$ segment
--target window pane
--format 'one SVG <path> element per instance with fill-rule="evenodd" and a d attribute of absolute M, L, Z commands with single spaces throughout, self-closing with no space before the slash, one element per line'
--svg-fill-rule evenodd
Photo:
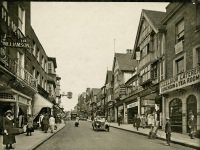
<path fill-rule="evenodd" d="M 185 72 L 184 71 L 184 59 L 182 58 L 176 61 L 177 69 L 177 73 Z"/>

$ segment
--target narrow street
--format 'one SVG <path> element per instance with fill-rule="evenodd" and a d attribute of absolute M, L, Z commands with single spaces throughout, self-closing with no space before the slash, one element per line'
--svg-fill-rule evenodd
<path fill-rule="evenodd" d="M 117 129 L 112 128 L 111 127 L 110 132 L 98 131 L 93 131 L 91 125 L 91 123 L 85 121 L 81 121 L 83 122 L 80 122 L 80 126 L 78 128 L 74 126 L 73 122 L 67 122 L 66 127 L 55 135 L 42 145 L 36 149 L 39 150 L 55 150 L 53 149 L 62 150 L 96 150 L 128 150 L 132 149 L 137 150 L 153 150 L 157 149 L 168 150 L 190 150 L 192 148 L 184 147 L 179 145 L 173 144 L 172 143 L 170 147 L 165 145 L 165 142 L 160 140 L 150 140 L 145 136 L 139 135 L 125 131 L 124 131 Z"/>

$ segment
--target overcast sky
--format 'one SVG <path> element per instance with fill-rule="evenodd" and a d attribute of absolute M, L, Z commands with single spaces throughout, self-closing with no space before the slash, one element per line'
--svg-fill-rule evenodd
<path fill-rule="evenodd" d="M 31 2 L 31 23 L 36 33 L 48 56 L 56 57 L 58 66 L 57 73 L 61 78 L 61 91 L 67 92 L 69 91 L 73 92 L 73 98 L 69 100 L 65 97 L 62 98 L 62 102 L 65 110 L 71 110 L 76 105 L 79 94 L 85 91 L 87 87 L 94 88 L 99 88 L 104 85 L 107 68 L 111 71 L 113 62 L 114 50 L 114 39 L 116 39 L 115 44 L 115 52 L 124 52 L 128 49 L 133 49 L 134 43 L 139 21 L 142 9 L 165 11 L 165 8 L 168 3 L 138 3 L 134 2 L 130 3 L 103 2 L 99 3 L 95 2 L 39 2 Z"/>

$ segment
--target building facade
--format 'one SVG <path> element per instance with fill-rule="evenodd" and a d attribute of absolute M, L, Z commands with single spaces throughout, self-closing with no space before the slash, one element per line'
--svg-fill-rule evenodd
<path fill-rule="evenodd" d="M 113 70 L 112 68 L 113 76 L 113 98 L 115 102 L 113 108 L 114 106 L 115 120 L 116 122 L 119 115 L 122 116 L 123 123 L 126 119 L 127 121 L 126 109 L 125 103 L 123 101 L 123 97 L 125 96 L 126 92 L 125 83 L 132 75 L 134 69 L 134 65 L 136 62 L 135 60 L 131 59 L 132 53 L 132 51 L 128 50 L 127 49 L 127 53 L 115 53 L 115 55 L 113 63 Z"/>
<path fill-rule="evenodd" d="M 163 117 L 171 117 L 172 131 L 178 132 L 185 133 L 189 132 L 188 124 L 188 120 L 191 114 L 195 115 L 196 125 L 196 129 L 200 131 L 200 66 L 200 16 L 200 4 L 184 3 L 171 3 L 166 8 L 166 16 L 162 22 L 166 27 L 165 40 L 166 38 L 166 49 L 165 53 L 166 67 L 166 80 L 160 83 L 160 93 L 163 97 L 163 110 L 165 111 L 165 115 Z"/>
<path fill-rule="evenodd" d="M 1 11 L 0 12 L 0 72 L 0 114 L 1 118 L 3 116 L 6 110 L 10 109 L 14 112 L 15 118 L 22 114 L 24 115 L 32 113 L 32 107 L 33 97 L 37 92 L 37 79 L 33 76 L 26 63 L 29 55 L 31 55 L 32 45 L 29 33 L 31 32 L 30 17 L 30 2 L 13 2 L 1 1 L 0 4 Z"/>

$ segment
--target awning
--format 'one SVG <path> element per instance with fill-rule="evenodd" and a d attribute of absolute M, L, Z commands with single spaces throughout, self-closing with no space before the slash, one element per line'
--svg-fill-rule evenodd
<path fill-rule="evenodd" d="M 52 108 L 53 106 L 53 104 L 42 96 L 40 94 L 36 93 L 34 96 L 33 101 L 33 114 L 34 116 L 38 114 L 43 107 L 47 107 Z"/>

